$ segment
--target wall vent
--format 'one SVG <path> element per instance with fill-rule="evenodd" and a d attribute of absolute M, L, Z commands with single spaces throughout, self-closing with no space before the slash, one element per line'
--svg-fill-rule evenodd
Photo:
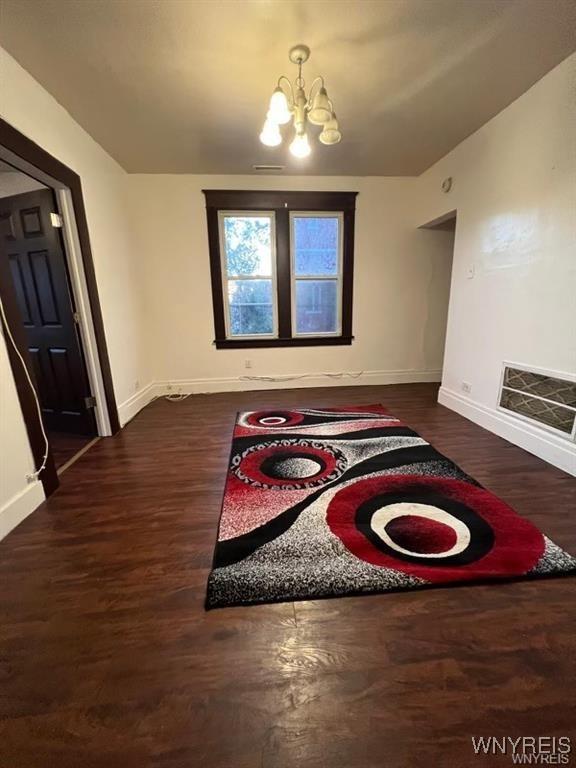
<path fill-rule="evenodd" d="M 517 417 L 539 425 L 574 440 L 576 433 L 576 382 L 550 373 L 504 364 L 499 404 L 500 408 L 513 413 Z"/>
<path fill-rule="evenodd" d="M 272 165 L 256 164 L 252 166 L 253 170 L 261 172 L 280 172 L 284 170 L 285 166 L 281 165 Z"/>

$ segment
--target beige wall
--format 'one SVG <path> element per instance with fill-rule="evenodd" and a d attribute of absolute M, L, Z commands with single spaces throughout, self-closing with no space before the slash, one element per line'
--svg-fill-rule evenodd
<path fill-rule="evenodd" d="M 116 397 L 120 405 L 134 394 L 135 388 L 148 384 L 151 374 L 148 366 L 146 340 L 144 336 L 144 318 L 146 310 L 139 285 L 139 266 L 136 252 L 132 246 L 125 212 L 126 174 L 83 129 L 79 127 L 59 104 L 4 51 L 0 48 L 0 113 L 4 119 L 81 175 L 91 241 L 109 351 Z M 4 343 L 1 339 L 0 376 L 2 380 L 0 403 L 1 450 L 0 455 L 0 533 L 13 517 L 13 510 L 18 509 L 18 515 L 31 511 L 42 496 L 38 483 L 27 485 L 25 477 L 32 465 L 32 459 L 25 433 L 20 410 L 5 351 Z"/>
<path fill-rule="evenodd" d="M 532 429 L 496 410 L 503 360 L 552 370 L 568 376 L 576 376 L 576 106 L 576 53 L 547 75 L 532 88 L 418 179 L 418 199 L 412 209 L 413 222 L 421 224 L 455 208 L 458 213 L 445 365 L 442 380 L 441 402 L 565 469 L 576 472 L 575 446 L 559 436 Z M 453 176 L 453 191 L 446 195 L 440 189 L 442 178 Z M 463 393 L 462 382 L 471 383 L 471 394 Z M 472 280 L 467 276 L 470 269 L 475 270 Z"/>
<path fill-rule="evenodd" d="M 70 116 L 62 107 L 5 52 L 0 48 L 0 80 L 2 96 L 0 110 L 3 118 L 79 174 L 81 178 L 97 279 L 112 369 L 116 398 L 120 404 L 133 394 L 136 380 L 145 385 L 148 376 L 145 344 L 141 332 L 141 325 L 145 310 L 140 291 L 134 290 L 139 278 L 139 261 L 130 241 L 131 236 L 126 217 L 126 173 Z"/>
<path fill-rule="evenodd" d="M 295 380 L 290 386 L 342 383 L 321 374 L 343 372 L 365 372 L 355 383 L 374 383 L 396 381 L 440 380 L 451 260 L 450 234 L 418 231 L 412 222 L 412 206 L 418 180 L 402 178 L 275 177 L 130 175 L 129 180 L 131 210 L 138 251 L 147 286 L 147 304 L 151 309 L 149 334 L 154 352 L 154 376 L 157 381 L 174 383 L 187 391 L 207 391 L 256 387 L 253 382 L 240 382 L 240 376 L 283 376 L 313 374 L 314 380 Z M 326 347 L 248 350 L 216 350 L 212 343 L 214 336 L 205 209 L 203 188 L 343 190 L 358 191 L 356 222 L 354 308 L 354 343 L 348 347 Z M 250 371 L 244 368 L 246 358 L 253 362 Z"/>
<path fill-rule="evenodd" d="M 2 331 L 0 331 L 0 539 L 16 525 L 43 500 L 44 496 L 41 484 L 37 482 L 28 485 L 25 477 L 34 471 L 34 464 L 9 362 Z"/>

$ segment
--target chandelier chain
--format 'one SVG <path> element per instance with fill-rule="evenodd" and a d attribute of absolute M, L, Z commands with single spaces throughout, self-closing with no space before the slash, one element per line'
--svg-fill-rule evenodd
<path fill-rule="evenodd" d="M 303 60 L 299 59 L 298 66 L 298 76 L 295 81 L 298 88 L 300 88 L 304 89 L 305 85 L 305 82 L 302 76 L 302 61 Z"/>

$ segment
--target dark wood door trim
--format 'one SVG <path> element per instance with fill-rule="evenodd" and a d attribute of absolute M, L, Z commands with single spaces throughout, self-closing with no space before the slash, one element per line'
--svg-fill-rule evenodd
<path fill-rule="evenodd" d="M 120 426 L 99 298 L 80 176 L 0 117 L 0 144 L 27 163 L 37 168 L 69 189 L 72 197 L 84 271 L 106 400 L 112 434 L 119 432 Z M 36 459 L 43 456 L 44 446 L 34 401 L 21 366 L 13 350 L 8 352 L 33 454 Z M 26 347 L 24 334 L 20 335 L 17 330 L 19 314 L 16 302 L 9 299 L 10 290 L 5 289 L 5 282 L 2 278 L 0 285 L 2 298 L 13 335 L 30 371 L 31 363 Z M 40 476 L 47 496 L 53 492 L 58 484 L 54 463 L 50 461 Z"/>

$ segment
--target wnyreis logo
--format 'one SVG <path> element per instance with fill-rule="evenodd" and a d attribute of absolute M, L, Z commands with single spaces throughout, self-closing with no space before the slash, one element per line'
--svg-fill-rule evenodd
<path fill-rule="evenodd" d="M 515 737 L 472 736 L 472 746 L 476 755 L 504 755 L 510 757 L 513 764 L 524 765 L 570 765 L 571 745 L 570 737 L 566 736 L 553 737 L 549 736 L 541 736 L 537 737 L 527 736 Z"/>

